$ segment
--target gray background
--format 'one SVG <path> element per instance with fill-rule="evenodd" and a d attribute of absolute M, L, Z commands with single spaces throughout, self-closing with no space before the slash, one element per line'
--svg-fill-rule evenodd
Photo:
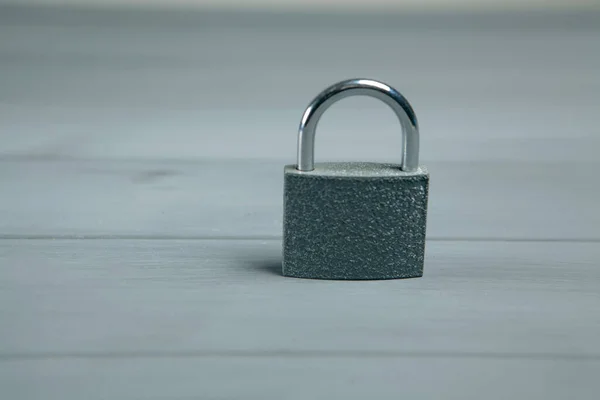
<path fill-rule="evenodd" d="M 600 210 L 599 167 L 600 13 L 593 11 L 532 11 L 494 13 L 422 12 L 378 14 L 255 11 L 103 9 L 1 6 L 0 17 L 0 397 L 10 399 L 140 398 L 190 399 L 473 398 L 597 399 L 600 388 Z M 432 173 L 425 275 L 422 279 L 376 282 L 337 282 L 288 279 L 280 276 L 283 166 L 295 162 L 296 130 L 303 108 L 324 86 L 349 77 L 369 77 L 385 81 L 400 90 L 414 106 L 421 126 L 422 162 Z M 317 131 L 317 160 L 397 161 L 402 137 L 392 112 L 372 98 L 350 98 L 331 107 Z"/>

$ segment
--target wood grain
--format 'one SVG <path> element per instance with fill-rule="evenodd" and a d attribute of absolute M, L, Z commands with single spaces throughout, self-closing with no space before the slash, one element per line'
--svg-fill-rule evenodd
<path fill-rule="evenodd" d="M 14 161 L 0 161 L 0 179 L 3 183 L 3 195 L 0 199 L 0 234 L 4 237 L 154 237 L 214 237 L 262 237 L 273 238 L 282 236 L 283 200 L 283 162 L 248 160 L 161 161 L 87 160 L 40 160 L 30 157 Z M 428 235 L 429 239 L 580 240 L 600 241 L 600 213 L 596 210 L 600 200 L 600 188 L 596 183 L 596 169 L 599 165 L 578 163 L 567 169 L 557 163 L 543 163 L 445 162 L 427 164 L 431 174 L 431 190 L 428 217 Z"/>
<path fill-rule="evenodd" d="M 320 15 L 0 7 L 0 399 L 210 399 L 453 398 L 596 399 L 600 369 L 600 190 L 598 185 L 600 30 L 598 13 L 474 15 Z M 284 279 L 281 274 L 282 165 L 294 163 L 296 127 L 303 108 L 318 91 L 334 81 L 357 75 L 383 79 L 402 91 L 416 108 L 422 132 L 421 159 L 432 173 L 425 275 L 422 279 L 375 282 L 337 282 Z M 331 108 L 318 127 L 317 160 L 397 161 L 402 137 L 391 112 L 370 99 L 349 99 Z"/>
<path fill-rule="evenodd" d="M 57 400 L 86 398 L 91 400 L 111 398 L 154 399 L 261 399 L 265 398 L 298 400 L 307 398 L 323 400 L 334 398 L 359 399 L 374 397 L 387 400 L 405 396 L 415 399 L 480 399 L 483 392 L 487 399 L 499 400 L 511 398 L 560 400 L 572 396 L 583 399 L 595 399 L 600 388 L 597 378 L 600 367 L 597 361 L 571 361 L 506 359 L 502 360 L 461 359 L 438 357 L 424 359 L 418 358 L 307 358 L 295 359 L 287 357 L 227 358 L 220 357 L 194 358 L 165 358 L 156 359 L 46 360 L 34 363 L 19 361 L 0 364 L 0 381 L 4 392 L 16 398 Z"/>
<path fill-rule="evenodd" d="M 595 243 L 429 242 L 424 279 L 365 282 L 341 282 L 287 279 L 280 276 L 281 243 L 277 240 L 0 240 L 1 319 L 0 357 L 52 356 L 107 353 L 210 353 L 292 351 L 323 352 L 423 354 L 514 354 L 555 357 L 600 358 L 600 343 L 596 340 L 600 332 L 600 270 L 598 266 L 600 247 Z"/>
<path fill-rule="evenodd" d="M 23 154 L 50 157 L 150 159 L 255 158 L 292 162 L 296 147 L 295 134 L 303 109 L 318 92 L 335 81 L 360 75 L 385 80 L 406 95 L 416 110 L 422 133 L 422 158 L 425 163 L 444 161 L 556 162 L 571 166 L 574 162 L 596 162 L 600 136 L 597 120 L 600 60 L 600 13 L 553 15 L 428 15 L 313 15 L 248 13 L 87 11 L 79 9 L 8 9 L 0 12 L 0 74 L 3 83 L 0 93 L 0 155 Z M 374 99 L 346 99 L 330 109 L 319 126 L 317 156 L 321 159 L 398 159 L 401 139 L 393 114 Z"/>
<path fill-rule="evenodd" d="M 279 276 L 280 241 L 189 240 L 1 240 L 0 247 L 0 380 L 3 393 L 12 398 L 43 398 L 47 399 L 124 397 L 133 398 L 325 398 L 342 395 L 362 399 L 367 393 L 382 398 L 396 398 L 401 393 L 412 397 L 479 398 L 481 390 L 490 390 L 490 398 L 522 397 L 560 399 L 567 393 L 590 399 L 599 388 L 596 377 L 600 369 L 600 319 L 597 312 L 600 307 L 600 246 L 580 243 L 429 242 L 425 278 L 376 282 L 337 282 L 288 279 Z"/>

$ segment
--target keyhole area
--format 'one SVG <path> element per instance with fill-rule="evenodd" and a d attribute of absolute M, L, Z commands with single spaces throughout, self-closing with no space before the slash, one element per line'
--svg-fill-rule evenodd
<path fill-rule="evenodd" d="M 365 96 L 356 96 L 343 99 L 332 105 L 322 116 L 316 129 L 315 142 L 315 162 L 344 161 L 381 162 L 400 163 L 402 152 L 402 128 L 398 119 L 390 107 L 378 99 Z"/>

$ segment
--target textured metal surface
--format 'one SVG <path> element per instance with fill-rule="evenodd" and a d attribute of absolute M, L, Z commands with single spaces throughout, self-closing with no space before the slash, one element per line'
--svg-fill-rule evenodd
<path fill-rule="evenodd" d="M 284 168 L 284 216 L 283 275 L 294 277 L 328 279 L 384 279 L 418 277 L 423 275 L 429 176 L 427 170 L 422 168 L 412 173 L 403 172 L 397 164 L 356 163 L 332 163 L 318 164 L 312 172 L 300 172 L 292 164 Z"/>

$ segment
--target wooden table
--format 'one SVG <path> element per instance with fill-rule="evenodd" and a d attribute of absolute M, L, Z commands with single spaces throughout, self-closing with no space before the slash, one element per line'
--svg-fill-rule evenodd
<path fill-rule="evenodd" d="M 600 388 L 600 159 L 600 15 L 455 15 L 355 16 L 163 11 L 126 11 L 0 7 L 0 399 L 431 399 L 444 398 L 469 399 L 597 399 Z M 338 80 L 360 76 L 381 79 L 398 88 L 412 102 L 421 124 L 422 160 L 432 173 L 425 277 L 418 279 L 375 282 L 337 282 L 288 279 L 280 276 L 283 166 L 295 162 L 296 128 L 305 105 L 323 88 Z M 350 98 L 332 107 L 319 125 L 316 159 L 396 161 L 402 137 L 392 112 L 372 98 Z"/>

